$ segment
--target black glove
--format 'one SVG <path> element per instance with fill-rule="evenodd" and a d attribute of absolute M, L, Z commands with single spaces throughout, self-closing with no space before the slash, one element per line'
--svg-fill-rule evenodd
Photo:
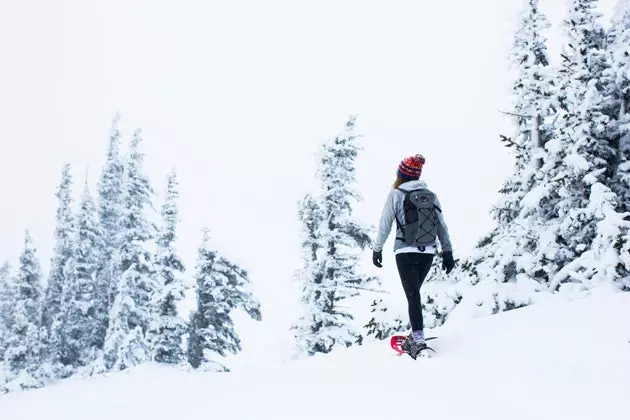
<path fill-rule="evenodd" d="M 373 255 L 372 260 L 373 258 L 373 264 L 377 267 L 381 268 L 382 266 L 382 251 L 373 251 Z"/>
<path fill-rule="evenodd" d="M 454 262 L 452 251 L 446 251 L 442 253 L 443 262 L 442 267 L 446 272 L 447 274 L 451 272 L 454 267 L 455 263 Z"/>

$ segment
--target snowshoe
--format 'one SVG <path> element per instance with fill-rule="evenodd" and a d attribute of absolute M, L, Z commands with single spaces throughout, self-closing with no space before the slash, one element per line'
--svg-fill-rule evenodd
<path fill-rule="evenodd" d="M 438 337 L 427 337 L 423 343 L 415 343 L 411 337 L 412 336 L 397 335 L 391 336 L 390 343 L 391 347 L 397 352 L 399 356 L 406 353 L 415 360 L 416 360 L 418 356 L 429 356 L 430 354 L 426 352 L 428 351 L 435 353 L 435 350 L 427 345 L 426 341 L 432 340 Z"/>

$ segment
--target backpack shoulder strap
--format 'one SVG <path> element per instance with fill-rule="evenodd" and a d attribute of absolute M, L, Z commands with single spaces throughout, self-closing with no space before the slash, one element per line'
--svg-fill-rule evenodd
<path fill-rule="evenodd" d="M 400 188 L 400 186 L 399 186 L 395 188 L 395 189 L 401 192 L 404 196 L 403 200 L 405 200 L 410 192 L 410 191 Z M 399 228 L 402 232 L 403 228 L 402 224 L 398 219 L 396 211 L 395 210 L 394 214 L 398 229 Z M 395 238 L 398 239 L 404 239 L 402 238 Z"/>
<path fill-rule="evenodd" d="M 394 209 L 394 214 L 395 220 L 399 229 L 402 229 L 402 226 L 399 220 L 398 219 L 396 212 L 396 209 Z M 406 191 L 398 187 L 394 188 L 404 194 L 406 194 Z"/>
<path fill-rule="evenodd" d="M 434 203 L 434 207 L 438 212 L 442 213 L 442 209 L 438 205 Z M 433 193 L 435 197 L 435 198 L 438 202 L 440 200 L 437 200 L 437 195 L 434 193 Z"/>

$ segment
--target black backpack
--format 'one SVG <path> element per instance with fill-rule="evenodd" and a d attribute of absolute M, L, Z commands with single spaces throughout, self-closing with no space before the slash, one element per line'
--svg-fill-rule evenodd
<path fill-rule="evenodd" d="M 398 238 L 410 245 L 421 247 L 430 245 L 434 243 L 437 236 L 439 219 L 436 211 L 442 211 L 436 204 L 436 195 L 431 191 L 425 188 L 421 188 L 408 191 L 398 189 L 405 194 L 403 205 L 406 225 L 402 225 L 396 218 L 399 227 L 403 234 L 403 238 Z"/>

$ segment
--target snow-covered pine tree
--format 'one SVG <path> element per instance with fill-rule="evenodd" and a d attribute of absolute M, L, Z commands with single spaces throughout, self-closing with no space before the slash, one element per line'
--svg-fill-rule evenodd
<path fill-rule="evenodd" d="M 619 160 L 612 186 L 613 191 L 619 196 L 618 205 L 621 212 L 630 210 L 630 0 L 620 0 L 616 7 L 608 37 L 608 52 L 612 61 L 612 65 L 609 76 L 613 81 L 611 95 L 613 99 L 613 105 L 618 111 L 612 127 L 612 136 L 616 138 Z"/>
<path fill-rule="evenodd" d="M 551 286 L 554 290 L 565 282 L 578 283 L 583 287 L 589 287 L 579 277 L 571 275 L 562 267 L 575 266 L 576 261 L 589 247 L 597 234 L 597 217 L 593 209 L 602 207 L 604 203 L 594 204 L 590 201 L 596 198 L 603 199 L 609 195 L 594 192 L 603 189 L 596 185 L 608 188 L 617 160 L 615 146 L 610 136 L 610 127 L 612 108 L 610 79 L 605 76 L 611 65 L 605 46 L 604 30 L 598 22 L 599 14 L 595 11 L 596 0 L 572 0 L 565 24 L 567 39 L 563 66 L 558 75 L 558 84 L 561 107 L 557 125 L 558 133 L 552 148 L 560 164 L 549 170 L 554 176 L 558 199 L 556 206 L 558 221 L 555 232 L 555 242 L 552 247 L 557 249 L 554 260 L 560 270 L 551 281 Z"/>
<path fill-rule="evenodd" d="M 196 266 L 196 294 L 197 306 L 191 316 L 188 346 L 188 360 L 192 367 L 216 371 L 230 371 L 221 363 L 219 358 L 238 353 L 241 349 L 240 339 L 236 331 L 231 315 L 232 311 L 242 309 L 253 319 L 258 321 L 262 319 L 259 303 L 247 288 L 249 280 L 247 271 L 228 261 L 215 250 L 210 247 L 208 229 L 204 227 L 202 243 L 199 248 Z"/>
<path fill-rule="evenodd" d="M 187 329 L 186 321 L 179 314 L 177 305 L 184 297 L 185 290 L 182 275 L 185 269 L 184 265 L 175 248 L 177 223 L 179 222 L 179 214 L 177 204 L 177 200 L 179 196 L 178 183 L 174 169 L 168 176 L 164 202 L 161 211 L 161 224 L 157 239 L 157 252 L 155 262 L 157 273 L 158 290 L 154 296 L 152 306 L 154 313 L 150 333 L 150 339 L 152 350 L 152 358 L 159 363 L 179 364 L 186 360 L 183 344 Z"/>
<path fill-rule="evenodd" d="M 67 303 L 67 294 L 70 288 L 70 280 L 67 264 L 72 255 L 74 234 L 74 223 L 72 211 L 73 202 L 72 195 L 72 182 L 70 170 L 70 164 L 63 165 L 61 180 L 56 193 L 58 203 L 56 216 L 55 243 L 50 272 L 46 289 L 43 307 L 43 324 L 48 330 L 48 347 L 47 352 L 52 361 L 66 364 L 64 353 L 66 352 L 66 339 L 63 333 L 63 316 L 64 307 Z"/>
<path fill-rule="evenodd" d="M 138 310 L 134 297 L 137 292 L 127 277 L 127 281 L 121 281 L 117 289 L 116 297 L 110 311 L 110 320 L 103 350 L 103 360 L 101 364 L 104 369 L 110 371 L 119 371 L 147 362 L 149 358 L 149 347 L 146 342 L 142 327 L 133 321 L 139 318 L 137 314 Z"/>
<path fill-rule="evenodd" d="M 554 100 L 554 80 L 547 49 L 544 32 L 549 26 L 548 18 L 541 11 L 538 0 L 523 0 L 523 7 L 509 57 L 509 62 L 514 72 L 512 85 L 513 109 L 508 113 L 516 120 L 514 137 L 510 138 L 504 136 L 502 141 L 514 151 L 514 172 L 508 178 L 500 191 L 500 198 L 492 213 L 495 224 L 487 236 L 479 241 L 470 256 L 447 275 L 442 270 L 439 256 L 423 287 L 424 318 L 427 328 L 439 326 L 448 318 L 460 314 L 465 317 L 490 314 L 530 304 L 534 291 L 545 289 L 531 279 L 546 274 L 536 269 L 536 262 L 545 257 L 538 254 L 539 233 L 544 231 L 545 220 L 555 217 L 553 197 L 548 194 L 553 181 L 547 178 L 547 171 L 558 162 L 550 158 L 547 148 L 554 138 L 553 121 L 556 112 Z"/>
<path fill-rule="evenodd" d="M 314 207 L 311 199 L 304 202 L 312 209 L 305 209 L 308 218 L 302 217 L 304 222 L 312 223 L 315 221 L 321 225 L 305 228 L 317 233 L 313 240 L 317 239 L 318 245 L 306 245 L 313 249 L 317 249 L 317 261 L 309 264 L 308 270 L 302 276 L 305 283 L 302 289 L 302 302 L 306 311 L 297 321 L 294 327 L 299 348 L 309 355 L 317 353 L 328 353 L 338 346 L 349 347 L 362 339 L 361 326 L 357 324 L 352 313 L 347 307 L 350 299 L 356 296 L 377 278 L 359 273 L 360 252 L 370 244 L 370 232 L 352 214 L 353 202 L 361 199 L 355 187 L 355 161 L 361 149 L 355 129 L 356 118 L 352 117 L 346 122 L 345 132 L 326 141 L 322 146 L 317 174 L 321 184 L 321 198 L 317 199 L 319 203 Z M 315 218 L 315 212 L 322 213 Z"/>
<path fill-rule="evenodd" d="M 620 213 L 616 211 L 618 207 L 617 196 L 610 188 L 596 181 L 590 188 L 589 202 L 583 211 L 591 221 L 593 233 L 590 245 L 574 259 L 563 266 L 553 278 L 549 286 L 552 291 L 565 289 L 569 292 L 580 292 L 601 286 L 609 289 L 616 288 L 623 291 L 630 291 L 630 212 Z"/>
<path fill-rule="evenodd" d="M 115 300 L 110 311 L 109 326 L 105 341 L 104 356 L 106 368 L 120 370 L 145 361 L 149 358 L 146 336 L 151 316 L 150 299 L 156 288 L 155 270 L 151 252 L 148 246 L 155 237 L 156 228 L 149 218 L 147 212 L 152 209 L 152 189 L 143 168 L 144 157 L 139 148 L 142 138 L 139 128 L 134 133 L 131 143 L 127 167 L 127 174 L 124 192 L 124 207 L 119 227 L 121 235 L 119 246 L 113 257 L 114 274 L 118 281 Z"/>
<path fill-rule="evenodd" d="M 514 108 L 510 114 L 516 119 L 516 135 L 514 139 L 505 137 L 503 141 L 506 146 L 513 149 L 515 161 L 515 171 L 506 181 L 500 192 L 501 198 L 492 213 L 498 225 L 503 227 L 519 216 L 523 197 L 531 190 L 540 174 L 539 170 L 542 164 L 544 146 L 551 136 L 551 128 L 544 120 L 553 113 L 550 104 L 552 93 L 552 75 L 549 70 L 549 61 L 544 31 L 550 27 L 549 21 L 540 10 L 538 0 L 524 0 L 524 7 L 514 39 L 510 56 L 510 63 L 516 73 L 512 85 L 512 92 L 515 99 Z"/>
<path fill-rule="evenodd" d="M 310 194 L 306 194 L 304 198 L 298 202 L 297 212 L 301 228 L 300 235 L 303 266 L 296 271 L 294 278 L 299 283 L 302 303 L 301 308 L 302 314 L 290 328 L 294 333 L 296 346 L 300 353 L 308 354 L 313 346 L 311 339 L 313 332 L 312 314 L 317 312 L 316 297 L 324 276 L 321 254 L 322 250 L 325 245 L 322 239 L 322 229 L 325 219 L 324 209 L 316 198 Z"/>
<path fill-rule="evenodd" d="M 120 153 L 121 134 L 117 126 L 121 116 L 117 115 L 113 120 L 110 130 L 107 157 L 99 179 L 98 188 L 98 206 L 99 222 L 103 231 L 104 239 L 104 247 L 99 270 L 102 279 L 98 280 L 109 287 L 108 311 L 113 302 L 118 281 L 115 263 L 113 259 L 115 253 L 119 248 L 121 237 L 121 226 L 120 221 L 123 217 L 124 207 L 124 163 Z"/>
<path fill-rule="evenodd" d="M 298 204 L 298 216 L 302 226 L 301 237 L 301 250 L 302 256 L 305 261 L 304 271 L 309 271 L 310 264 L 318 261 L 318 252 L 322 249 L 321 232 L 320 228 L 325 220 L 324 210 L 318 201 L 311 194 L 307 194 Z"/>
<path fill-rule="evenodd" d="M 441 255 L 436 255 L 431 269 L 422 288 L 423 317 L 424 321 L 425 329 L 438 327 L 445 323 L 447 319 L 451 317 L 452 313 L 460 303 L 471 285 L 475 284 L 479 281 L 479 277 L 475 270 L 471 265 L 471 260 L 478 259 L 474 254 L 470 259 L 462 262 L 456 259 L 456 265 L 452 272 L 448 274 L 442 268 L 443 261 Z M 493 282 L 493 285 L 497 285 L 497 279 L 492 276 L 489 280 Z M 493 262 L 491 258 L 484 263 L 497 264 L 497 260 Z M 502 302 L 509 304 L 510 296 Z M 506 281 L 514 281 L 512 277 Z"/>
<path fill-rule="evenodd" d="M 8 332 L 7 345 L 5 356 L 6 366 L 11 376 L 7 379 L 12 379 L 20 375 L 22 378 L 21 382 L 26 386 L 33 381 L 32 377 L 38 369 L 41 362 L 39 332 L 41 321 L 41 310 L 43 289 L 40 265 L 30 232 L 26 231 L 24 247 L 19 259 L 19 265 L 14 292 L 10 322 L 11 327 Z"/>
<path fill-rule="evenodd" d="M 396 308 L 391 299 L 380 298 L 374 300 L 371 305 L 371 311 L 372 317 L 364 327 L 366 330 L 366 336 L 374 336 L 375 339 L 382 340 L 389 338 L 394 334 L 400 334 L 410 330 L 411 327 L 408 316 L 404 310 L 393 310 Z M 405 303 L 404 297 L 398 296 L 399 301 Z"/>
<path fill-rule="evenodd" d="M 103 347 L 105 337 L 108 313 L 108 290 L 99 283 L 99 267 L 101 260 L 101 253 L 104 248 L 103 235 L 98 219 L 97 211 L 86 181 L 81 197 L 80 208 L 76 218 L 76 231 L 73 243 L 73 256 L 69 262 L 71 275 L 71 280 L 66 307 L 64 311 L 64 325 L 63 329 L 66 343 L 65 363 L 74 368 L 87 365 L 97 358 L 98 353 Z"/>
<path fill-rule="evenodd" d="M 594 9 L 595 2 L 590 0 L 571 0 L 565 24 L 567 38 L 563 61 L 555 76 L 551 106 L 556 115 L 544 124 L 553 129 L 542 147 L 532 153 L 529 166 L 537 170 L 531 189 L 521 198 L 519 212 L 511 222 L 497 228 L 482 240 L 471 257 L 454 273 L 458 278 L 455 297 L 464 296 L 449 316 L 491 314 L 535 302 L 542 292 L 566 291 L 579 293 L 603 282 L 623 286 L 627 265 L 625 255 L 627 225 L 622 216 L 613 210 L 616 200 L 608 185 L 614 169 L 615 153 L 609 130 L 611 102 L 606 93 L 611 90 L 606 76 L 610 63 L 604 48 L 604 33 L 597 21 L 598 16 Z M 602 260 L 616 268 L 612 271 L 604 268 Z"/>
<path fill-rule="evenodd" d="M 11 313 L 12 303 L 15 299 L 14 282 L 9 262 L 6 262 L 0 266 L 0 365 L 4 359 L 4 355 L 6 348 L 9 331 L 11 327 Z"/>

